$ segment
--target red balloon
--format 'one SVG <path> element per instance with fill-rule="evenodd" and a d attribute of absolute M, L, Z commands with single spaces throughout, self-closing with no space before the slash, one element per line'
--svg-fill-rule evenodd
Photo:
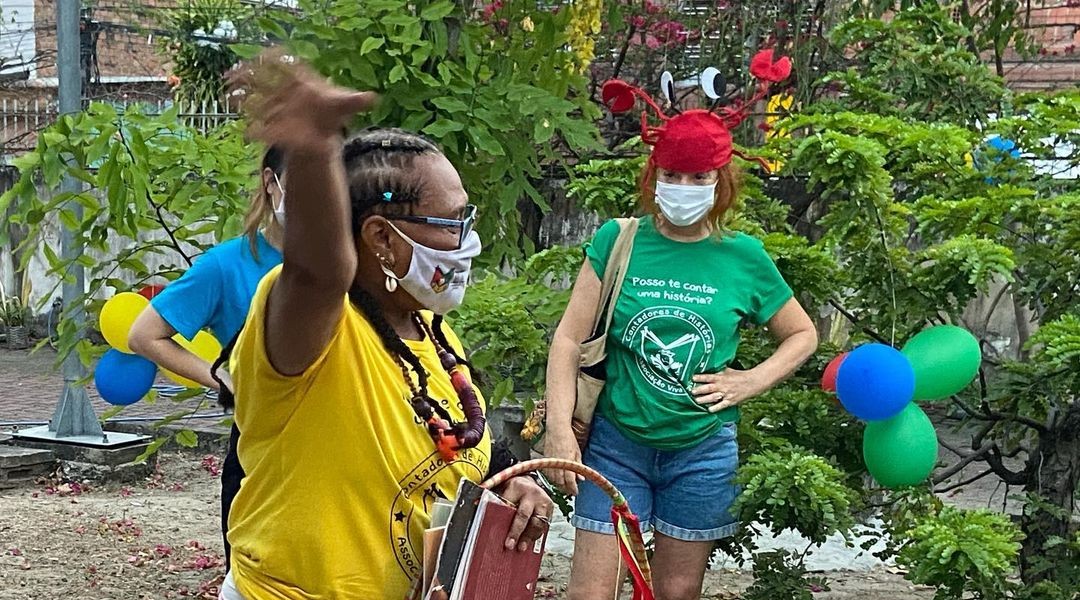
<path fill-rule="evenodd" d="M 827 366 L 822 377 L 821 386 L 824 391 L 836 393 L 836 384 L 838 372 L 841 365 L 849 354 L 846 352 L 835 357 Z"/>
<path fill-rule="evenodd" d="M 165 288 L 165 284 L 152 284 L 144 287 L 137 292 L 139 294 L 143 296 L 148 299 L 153 299 L 157 295 L 161 293 Z"/>

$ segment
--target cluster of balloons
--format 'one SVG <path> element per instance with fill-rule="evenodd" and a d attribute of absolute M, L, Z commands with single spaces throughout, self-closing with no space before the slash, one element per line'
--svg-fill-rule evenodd
<path fill-rule="evenodd" d="M 124 292 L 111 297 L 102 308 L 99 318 L 99 324 L 102 335 L 111 347 L 102 357 L 95 368 L 94 379 L 95 386 L 101 398 L 113 405 L 130 405 L 144 397 L 152 387 L 157 375 L 158 367 L 152 362 L 133 353 L 128 344 L 128 337 L 134 322 L 153 297 L 163 289 L 162 284 L 143 287 L 138 293 Z M 172 337 L 178 344 L 208 362 L 217 358 L 222 349 L 221 344 L 208 332 L 200 331 L 191 341 L 178 334 Z M 163 375 L 180 385 L 192 388 L 203 387 L 199 383 L 162 368 Z"/>
<path fill-rule="evenodd" d="M 879 484 L 892 489 L 920 484 L 930 475 L 938 459 L 938 442 L 933 424 L 915 401 L 940 400 L 959 392 L 971 382 L 978 372 L 982 357 L 978 342 L 967 330 L 951 325 L 943 325 L 926 329 L 910 339 L 901 351 L 884 344 L 866 344 L 834 358 L 826 368 L 822 381 L 822 389 L 836 393 L 840 402 L 849 413 L 868 423 L 864 432 L 863 453 L 868 470 Z"/>

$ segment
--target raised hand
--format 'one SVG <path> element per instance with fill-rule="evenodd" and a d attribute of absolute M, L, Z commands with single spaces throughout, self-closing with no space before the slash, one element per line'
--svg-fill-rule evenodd
<path fill-rule="evenodd" d="M 278 48 L 271 48 L 254 59 L 240 64 L 225 75 L 231 98 L 240 102 L 242 111 L 249 119 L 248 134 L 254 139 L 297 153 L 324 148 L 329 140 L 339 140 L 342 130 L 356 113 L 369 110 L 377 103 L 378 95 L 373 92 L 363 92 L 337 86 L 318 74 L 308 64 Z"/>

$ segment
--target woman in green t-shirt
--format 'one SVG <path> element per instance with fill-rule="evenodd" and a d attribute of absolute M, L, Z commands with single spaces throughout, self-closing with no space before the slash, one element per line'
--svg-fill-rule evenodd
<path fill-rule="evenodd" d="M 621 490 L 644 525 L 653 526 L 656 547 L 652 562 L 656 597 L 667 600 L 698 599 L 714 541 L 733 534 L 737 524 L 731 509 L 738 492 L 733 478 L 738 464 L 735 430 L 739 404 L 765 392 L 790 374 L 817 349 L 817 333 L 811 321 L 758 239 L 721 228 L 738 190 L 738 175 L 731 163 L 731 111 L 718 115 L 706 110 L 689 110 L 667 120 L 662 127 L 644 129 L 642 138 L 654 147 L 642 177 L 641 216 L 622 287 L 617 293 L 608 338 L 607 382 L 597 404 L 589 443 L 582 457 L 571 428 L 579 345 L 588 337 L 600 300 L 602 279 L 620 227 L 614 220 L 602 226 L 586 249 L 586 259 L 551 347 L 547 380 L 547 450 L 550 455 L 584 462 L 606 476 Z M 577 496 L 572 522 L 577 529 L 569 593 L 570 600 L 610 597 L 619 580 L 619 554 L 609 518 L 610 499 L 590 482 L 581 482 L 565 471 L 548 475 L 564 491 Z M 747 321 L 766 328 L 779 343 L 773 355 L 746 371 L 730 366 L 738 347 L 740 326 Z M 627 111 L 626 94 L 645 95 L 621 82 L 605 84 L 605 102 Z"/>

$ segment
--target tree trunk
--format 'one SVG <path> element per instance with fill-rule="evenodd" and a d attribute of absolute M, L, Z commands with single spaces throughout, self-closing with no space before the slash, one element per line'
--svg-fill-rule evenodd
<path fill-rule="evenodd" d="M 1021 519 L 1021 527 L 1026 537 L 1021 553 L 1021 574 L 1025 583 L 1029 585 L 1053 577 L 1054 568 L 1047 569 L 1047 560 L 1054 561 L 1054 555 L 1046 550 L 1047 541 L 1054 537 L 1067 538 L 1076 528 L 1073 518 L 1076 507 L 1076 494 L 1080 472 L 1080 403 L 1067 406 L 1066 412 L 1053 429 L 1041 436 L 1037 450 L 1029 460 L 1029 471 L 1032 475 L 1031 481 L 1025 488 L 1026 492 L 1040 496 L 1043 500 L 1061 511 L 1048 511 L 1029 506 Z"/>

